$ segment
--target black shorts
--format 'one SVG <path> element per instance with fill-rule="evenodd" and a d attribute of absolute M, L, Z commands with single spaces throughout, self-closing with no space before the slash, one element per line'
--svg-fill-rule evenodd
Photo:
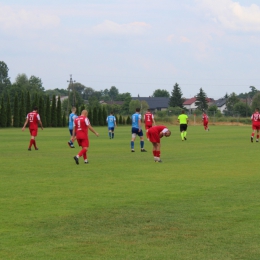
<path fill-rule="evenodd" d="M 180 132 L 187 131 L 187 129 L 188 125 L 186 124 L 180 124 Z"/>

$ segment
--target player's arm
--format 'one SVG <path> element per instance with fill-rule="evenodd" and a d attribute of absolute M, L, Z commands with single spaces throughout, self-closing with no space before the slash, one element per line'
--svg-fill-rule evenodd
<path fill-rule="evenodd" d="M 186 120 L 188 125 L 189 119 L 188 117 Z"/>
<path fill-rule="evenodd" d="M 88 125 L 89 130 L 92 132 L 98 137 L 99 135 L 93 128 L 91 125 Z"/>
<path fill-rule="evenodd" d="M 138 122 L 139 131 L 141 131 L 141 119 L 139 117 Z"/>
<path fill-rule="evenodd" d="M 23 132 L 28 122 L 28 116 L 25 121 L 24 126 L 23 126 L 22 130 Z"/>
<path fill-rule="evenodd" d="M 152 121 L 154 125 L 156 125 L 155 120 L 153 114 L 152 116 Z"/>
<path fill-rule="evenodd" d="M 114 123 L 115 127 L 117 127 L 116 120 L 117 119 L 114 119 Z"/>
<path fill-rule="evenodd" d="M 43 129 L 42 121 L 40 120 L 38 120 L 38 123 L 40 124 L 42 131 Z"/>

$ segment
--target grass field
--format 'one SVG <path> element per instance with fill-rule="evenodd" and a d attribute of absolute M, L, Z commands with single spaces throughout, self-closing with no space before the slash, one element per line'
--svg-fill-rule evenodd
<path fill-rule="evenodd" d="M 0 129 L 1 146 L 0 153 L 1 170 L 0 179 L 0 259 L 34 260 L 45 259 L 175 259 L 209 260 L 218 259 L 260 259 L 260 201 L 260 170 L 259 157 L 260 143 L 250 143 L 251 126 L 211 126 L 209 132 L 205 132 L 202 126 L 190 126 L 188 130 L 187 141 L 181 142 L 178 126 L 171 126 L 172 137 L 162 139 L 161 159 L 164 163 L 154 163 L 152 153 L 152 145 L 146 141 L 145 146 L 147 153 L 140 153 L 139 140 L 135 142 L 135 153 L 130 153 L 130 127 L 118 127 L 115 132 L 115 140 L 108 139 L 107 127 L 94 128 L 100 133 L 100 138 L 90 133 L 89 165 L 85 165 L 81 157 L 79 166 L 75 164 L 73 157 L 79 151 L 78 147 L 71 149 L 67 146 L 68 136 L 68 129 L 41 129 L 37 138 L 38 151 L 27 151 L 29 140 L 28 128 L 25 133 L 18 129 Z"/>

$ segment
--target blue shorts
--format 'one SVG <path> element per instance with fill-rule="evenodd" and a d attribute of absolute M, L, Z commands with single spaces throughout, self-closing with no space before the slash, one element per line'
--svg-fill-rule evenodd
<path fill-rule="evenodd" d="M 114 127 L 108 127 L 109 132 L 111 129 L 112 133 L 114 131 Z"/>
<path fill-rule="evenodd" d="M 132 128 L 132 134 L 135 134 L 139 136 L 140 137 L 144 136 L 143 135 L 142 129 L 141 128 L 140 132 L 138 128 Z"/>

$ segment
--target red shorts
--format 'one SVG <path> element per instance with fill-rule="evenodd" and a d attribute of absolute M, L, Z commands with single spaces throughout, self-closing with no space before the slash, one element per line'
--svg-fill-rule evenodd
<path fill-rule="evenodd" d="M 145 129 L 147 130 L 151 128 L 153 126 L 151 125 L 145 125 Z"/>
<path fill-rule="evenodd" d="M 77 139 L 78 145 L 84 147 L 89 147 L 89 140 L 87 139 Z"/>
<path fill-rule="evenodd" d="M 38 129 L 29 129 L 30 131 L 30 135 L 36 137 L 38 132 Z"/>
<path fill-rule="evenodd" d="M 252 127 L 253 130 L 260 130 L 260 125 L 258 124 L 253 124 Z"/>
<path fill-rule="evenodd" d="M 150 131 L 148 131 L 148 137 L 150 142 L 155 143 L 160 143 L 160 138 L 158 132 Z"/>
<path fill-rule="evenodd" d="M 208 121 L 204 121 L 204 126 L 207 126 L 208 125 Z"/>

